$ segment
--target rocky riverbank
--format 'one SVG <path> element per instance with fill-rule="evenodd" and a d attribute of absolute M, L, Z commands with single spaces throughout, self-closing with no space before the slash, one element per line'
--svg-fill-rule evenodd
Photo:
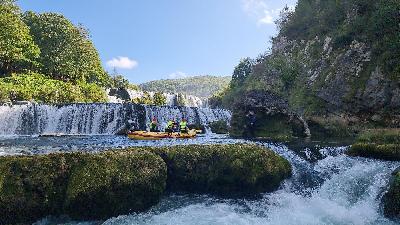
<path fill-rule="evenodd" d="M 0 224 L 27 224 L 49 215 L 67 215 L 74 219 L 82 220 L 91 219 L 102 219 L 127 213 L 144 211 L 157 203 L 165 192 L 211 193 L 228 197 L 233 196 L 253 195 L 259 193 L 276 189 L 284 178 L 291 176 L 291 167 L 288 161 L 269 150 L 255 145 L 198 145 L 155 148 L 139 147 L 116 151 L 108 151 L 94 154 L 84 153 L 73 153 L 30 156 L 14 156 L 0 157 L 0 211 L 1 217 Z"/>

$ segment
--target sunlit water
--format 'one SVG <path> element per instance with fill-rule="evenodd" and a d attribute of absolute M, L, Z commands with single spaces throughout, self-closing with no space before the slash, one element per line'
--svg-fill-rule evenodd
<path fill-rule="evenodd" d="M 52 224 L 103 224 L 110 225 L 129 224 L 190 225 L 234 224 L 297 225 L 346 225 L 381 224 L 385 225 L 400 224 L 396 221 L 391 221 L 383 217 L 380 202 L 389 181 L 391 172 L 398 167 L 400 163 L 349 157 L 343 154 L 347 147 L 314 147 L 308 147 L 302 146 L 295 149 L 292 145 L 290 149 L 283 144 L 257 143 L 270 148 L 290 161 L 293 167 L 293 176 L 284 182 L 278 190 L 272 193 L 268 193 L 257 199 L 220 199 L 212 196 L 196 195 L 174 195 L 164 197 L 161 202 L 147 212 L 128 215 L 123 215 L 100 222 L 71 222 L 66 219 L 57 219 L 47 218 L 35 223 L 39 225 Z M 51 138 L 37 137 L 1 137 L 0 142 L 0 154 L 38 154 L 62 151 L 96 151 L 114 148 L 122 148 L 132 146 L 153 146 L 183 144 L 225 143 L 237 143 L 246 141 L 230 139 L 222 135 L 207 135 L 191 140 L 165 140 L 157 142 L 133 141 L 121 136 L 84 136 Z"/>

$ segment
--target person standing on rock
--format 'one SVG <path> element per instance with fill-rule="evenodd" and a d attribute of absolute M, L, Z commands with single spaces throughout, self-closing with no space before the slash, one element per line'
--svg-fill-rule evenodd
<path fill-rule="evenodd" d="M 247 119 L 246 126 L 247 136 L 252 137 L 256 136 L 255 135 L 256 116 L 254 112 L 255 111 L 250 110 L 246 115 L 246 121 Z"/>

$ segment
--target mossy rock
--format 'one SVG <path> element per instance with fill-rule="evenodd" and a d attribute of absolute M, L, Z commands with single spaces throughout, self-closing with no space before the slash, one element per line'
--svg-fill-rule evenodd
<path fill-rule="evenodd" d="M 239 194 L 244 195 L 254 194 L 274 190 L 280 185 L 281 181 L 291 175 L 291 167 L 288 161 L 271 151 L 256 145 L 193 145 L 156 148 L 146 147 L 135 147 L 127 150 L 111 151 L 93 154 L 87 153 L 67 153 L 33 156 L 14 156 L 0 157 L 0 216 L 0 224 L 24 224 L 31 223 L 49 215 L 57 216 L 68 214 L 72 219 L 81 220 L 98 220 L 129 213 L 143 211 L 156 204 L 160 199 L 166 188 L 172 191 L 196 193 L 214 193 L 231 196 Z"/>
<path fill-rule="evenodd" d="M 92 155 L 87 155 L 81 159 L 79 164 L 73 168 L 69 181 L 66 198 L 65 212 L 74 219 L 103 219 L 124 214 L 146 210 L 158 202 L 165 189 L 167 176 L 166 170 L 166 166 L 162 159 L 156 155 L 146 151 L 130 151 L 128 152 L 107 152 L 102 154 Z"/>
<path fill-rule="evenodd" d="M 85 153 L 55 154 L 36 156 L 22 156 L 0 157 L 0 216 L 0 224 L 7 224 L 30 223 L 49 215 L 58 215 L 67 214 L 74 219 L 84 220 L 89 219 L 101 219 L 128 213 L 145 210 L 158 202 L 165 190 L 167 170 L 164 161 L 158 156 L 151 152 L 139 151 L 115 151 L 93 154 Z"/>
<path fill-rule="evenodd" d="M 0 157 L 0 224 L 7 224 L 30 223 L 47 215 L 59 215 L 62 211 L 62 203 L 64 199 L 64 194 L 66 190 L 68 175 L 70 168 L 67 162 L 67 158 L 61 155 L 52 154 L 52 155 L 29 157 Z"/>
<path fill-rule="evenodd" d="M 370 130 L 365 130 L 359 134 L 358 138 L 357 139 L 358 142 L 368 143 L 385 144 L 400 144 L 400 129 L 368 129 Z"/>
<path fill-rule="evenodd" d="M 357 156 L 370 158 L 386 160 L 392 161 L 396 161 L 400 160 L 400 145 L 398 144 L 383 144 L 383 145 L 367 143 L 355 143 L 357 144 L 353 144 L 347 152 L 348 155 L 353 156 Z"/>
<path fill-rule="evenodd" d="M 229 132 L 229 127 L 226 121 L 220 120 L 222 121 L 216 121 L 209 124 L 209 126 L 212 132 L 218 134 L 228 134 Z"/>
<path fill-rule="evenodd" d="M 400 161 L 400 129 L 372 129 L 370 130 L 366 130 L 360 133 L 357 139 L 357 143 L 352 145 L 348 151 L 347 154 L 352 156 L 356 156 L 372 158 L 385 160 L 396 161 Z"/>
<path fill-rule="evenodd" d="M 395 172 L 389 188 L 388 192 L 384 195 L 383 200 L 384 213 L 387 217 L 400 219 L 400 172 Z"/>
<path fill-rule="evenodd" d="M 176 146 L 168 148 L 157 148 L 153 150 L 164 159 L 168 168 L 168 175 L 167 186 L 170 191 L 178 191 L 197 193 L 213 193 L 225 196 L 242 195 L 251 195 L 273 190 L 279 187 L 280 183 L 291 175 L 291 165 L 287 160 L 268 149 L 255 145 L 247 145 L 238 144 L 234 145 L 204 145 Z"/>

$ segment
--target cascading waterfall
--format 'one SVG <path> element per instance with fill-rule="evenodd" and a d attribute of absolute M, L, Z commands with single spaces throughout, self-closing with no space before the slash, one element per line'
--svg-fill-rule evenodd
<path fill-rule="evenodd" d="M 128 103 L 124 104 L 120 103 L 105 103 L 103 104 L 79 104 L 57 105 L 48 105 L 34 104 L 14 106 L 0 106 L 0 135 L 18 135 L 53 134 L 57 133 L 79 135 L 114 134 L 126 126 L 127 121 L 131 120 L 136 128 L 145 129 L 151 117 L 156 116 L 162 122 L 168 121 L 169 117 L 179 118 L 184 117 L 188 118 L 189 123 L 196 123 L 205 125 L 216 120 L 222 120 L 229 121 L 230 117 L 230 112 L 225 110 L 210 109 L 204 108 L 174 107 L 165 107 L 147 106 Z"/>

